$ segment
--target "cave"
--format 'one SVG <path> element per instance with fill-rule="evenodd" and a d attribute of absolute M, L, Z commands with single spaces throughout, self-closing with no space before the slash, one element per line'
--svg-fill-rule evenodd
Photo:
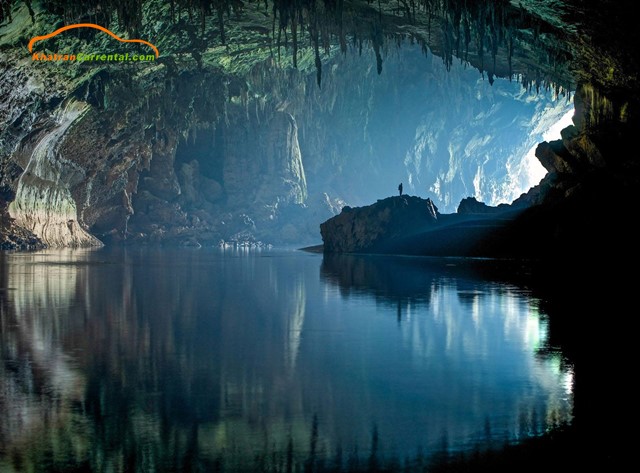
<path fill-rule="evenodd" d="M 155 471 L 455 471 L 567 469 L 580 465 L 582 444 L 591 447 L 594 465 L 615 465 L 624 456 L 602 432 L 620 429 L 620 420 L 607 415 L 603 406 L 614 402 L 614 368 L 600 374 L 590 342 L 597 339 L 612 366 L 626 358 L 616 330 L 590 314 L 629 313 L 633 282 L 619 271 L 620 262 L 636 262 L 638 236 L 633 223 L 639 172 L 635 151 L 639 104 L 637 36 L 631 1 L 349 0 L 140 0 L 128 1 L 7 0 L 0 3 L 0 292 L 2 351 L 0 414 L 10 420 L 0 430 L 0 470 L 33 471 Z M 445 392 L 449 378 L 456 380 L 450 396 L 433 401 L 444 409 L 426 412 L 413 397 Z M 345 344 L 338 334 L 364 329 L 370 337 Z M 384 366 L 388 362 L 414 379 L 413 386 Z M 497 360 L 512 357 L 508 370 Z"/>

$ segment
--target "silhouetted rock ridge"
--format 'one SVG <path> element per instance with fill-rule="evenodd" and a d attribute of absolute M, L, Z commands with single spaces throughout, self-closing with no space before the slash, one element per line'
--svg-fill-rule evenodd
<path fill-rule="evenodd" d="M 382 199 L 371 205 L 357 208 L 344 207 L 340 214 L 331 218 L 320 225 L 325 251 L 332 252 L 377 252 L 382 250 L 394 241 L 398 241 L 411 234 L 425 230 L 436 225 L 440 215 L 437 208 L 430 199 L 424 199 L 414 196 L 398 196 Z"/>

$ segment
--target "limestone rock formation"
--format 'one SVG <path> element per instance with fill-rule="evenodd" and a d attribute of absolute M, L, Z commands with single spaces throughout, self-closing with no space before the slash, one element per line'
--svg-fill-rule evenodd
<path fill-rule="evenodd" d="M 19 177 L 15 198 L 9 207 L 9 211 L 16 224 L 36 234 L 46 245 L 64 247 L 100 246 L 101 242 L 87 232 L 78 223 L 78 214 L 75 201 L 70 192 L 71 181 L 78 178 L 78 170 L 60 156 L 59 147 L 68 131 L 89 107 L 86 103 L 70 100 L 61 108 L 57 110 L 58 114 L 54 119 L 51 129 L 44 131 L 32 151 L 23 174 Z"/>
<path fill-rule="evenodd" d="M 412 196 L 388 197 L 369 206 L 357 208 L 344 207 L 340 214 L 319 225 L 325 252 L 349 253 L 364 252 L 379 252 L 393 242 L 407 237 L 418 232 L 426 230 L 436 224 L 439 216 L 439 212 L 431 200 Z"/>
<path fill-rule="evenodd" d="M 550 174 L 521 201 L 531 205 L 578 198 L 598 192 L 597 179 L 609 178 L 611 190 L 631 188 L 638 182 L 638 165 L 629 150 L 634 149 L 640 114 L 638 61 L 628 47 L 637 43 L 638 30 L 625 2 L 606 2 L 607 16 L 595 2 L 428 1 L 415 3 L 415 11 L 398 8 L 397 1 L 291 2 L 161 2 L 157 0 L 52 2 L 4 2 L 0 19 L 0 193 L 4 215 L 11 215 L 2 228 L 31 232 L 48 245 L 82 246 L 121 242 L 209 245 L 221 241 L 317 241 L 317 223 L 332 216 L 336 199 L 361 204 L 379 196 L 372 184 L 385 182 L 388 175 L 411 177 L 416 192 L 430 191 L 451 212 L 461 196 L 471 195 L 495 204 L 493 175 L 514 163 L 507 157 L 497 157 L 509 143 L 478 131 L 488 123 L 510 131 L 510 137 L 529 130 L 518 113 L 497 119 L 505 89 L 495 88 L 488 104 L 473 100 L 473 87 L 462 94 L 462 75 L 472 75 L 487 88 L 497 86 L 499 78 L 532 93 L 573 94 L 575 107 L 574 126 L 564 130 L 561 141 L 540 145 L 538 155 Z M 73 17 L 96 20 L 124 37 L 143 36 L 160 48 L 160 57 L 149 63 L 111 64 L 70 64 L 59 61 L 33 61 L 25 46 L 29 38 L 49 32 Z M 109 35 L 77 31 L 39 42 L 38 51 L 112 50 L 115 41 Z M 467 136 L 446 121 L 436 102 L 479 126 Z M 434 82 L 456 89 L 434 88 L 433 97 L 414 93 Z M 416 79 L 416 65 L 427 56 L 428 72 Z M 524 91 L 519 102 L 531 105 Z"/>

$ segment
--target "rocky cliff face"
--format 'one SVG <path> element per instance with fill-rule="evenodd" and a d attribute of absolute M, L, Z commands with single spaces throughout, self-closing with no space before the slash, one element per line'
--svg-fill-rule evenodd
<path fill-rule="evenodd" d="M 170 58 L 142 65 L 40 63 L 24 56 L 25 38 L 54 28 L 55 15 L 40 5 L 32 18 L 26 5 L 14 5 L 12 21 L 3 27 L 2 87 L 17 93 L 2 97 L 1 185 L 8 207 L 3 228 L 23 228 L 34 233 L 46 246 L 94 246 L 113 241 L 167 242 L 181 244 L 217 244 L 221 239 L 252 240 L 262 237 L 269 239 L 271 228 L 256 229 L 254 221 L 275 222 L 287 206 L 303 206 L 307 198 L 306 178 L 299 145 L 296 118 L 277 107 L 278 102 L 260 104 L 256 97 L 247 98 L 247 85 L 216 67 L 206 67 L 189 57 L 184 60 Z M 50 47 L 74 51 L 85 48 L 86 36 L 55 39 Z M 88 36 L 91 47 L 114 47 L 102 38 Z M 161 17 L 169 12 L 163 7 L 152 13 Z M 14 54 L 23 59 L 12 60 Z"/>
<path fill-rule="evenodd" d="M 40 133 L 28 159 L 25 169 L 18 181 L 15 197 L 9 208 L 9 212 L 15 223 L 37 235 L 48 246 L 99 246 L 100 242 L 77 223 L 78 213 L 75 201 L 70 192 L 70 185 L 74 179 L 78 179 L 77 172 L 72 163 L 67 161 L 58 149 L 75 122 L 76 124 L 88 109 L 88 104 L 70 99 L 65 105 L 58 109 L 52 119 L 51 128 Z"/>
<path fill-rule="evenodd" d="M 291 114 L 276 109 L 274 102 L 259 108 L 256 100 L 248 101 L 245 86 L 229 91 L 230 76 L 214 69 L 205 70 L 190 59 L 176 67 L 171 60 L 139 67 L 89 66 L 62 64 L 32 63 L 26 60 L 11 65 L 6 53 L 2 77 L 5 87 L 19 91 L 17 96 L 3 98 L 2 165 L 2 187 L 9 203 L 7 217 L 16 225 L 34 233 L 47 246 L 94 246 L 113 241 L 166 242 L 181 244 L 217 244 L 221 239 L 252 240 L 261 236 L 269 238 L 270 228 L 255 229 L 255 222 L 277 220 L 279 212 L 291 205 L 303 206 L 307 198 L 306 178 L 300 151 L 296 121 Z M 17 9 L 9 28 L 29 27 L 30 21 L 24 6 Z M 32 30 L 49 28 L 45 12 L 40 12 Z M 207 151 L 198 155 L 199 147 Z"/>

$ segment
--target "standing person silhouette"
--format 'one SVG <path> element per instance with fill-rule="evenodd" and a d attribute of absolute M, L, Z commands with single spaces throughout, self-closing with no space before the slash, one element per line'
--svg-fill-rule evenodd
<path fill-rule="evenodd" d="M 403 190 L 403 185 L 401 182 L 398 187 L 399 195 L 402 196 Z"/>

